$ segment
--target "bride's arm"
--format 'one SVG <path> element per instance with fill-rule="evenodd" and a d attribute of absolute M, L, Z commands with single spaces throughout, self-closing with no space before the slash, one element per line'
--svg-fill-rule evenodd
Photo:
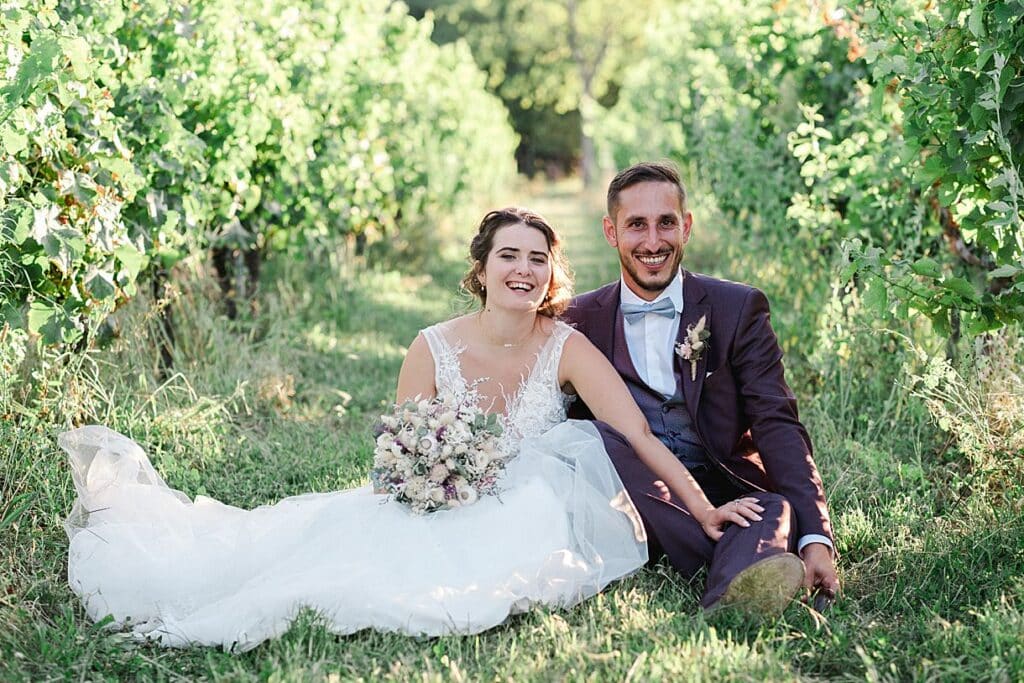
<path fill-rule="evenodd" d="M 728 523 L 749 526 L 748 519 L 761 520 L 757 513 L 764 511 L 753 498 L 740 499 L 739 504 L 728 504 L 717 509 L 712 505 L 696 481 L 685 467 L 652 432 L 646 420 L 620 376 L 604 355 L 581 334 L 575 331 L 566 342 L 559 367 L 559 380 L 562 384 L 570 383 L 597 419 L 607 423 L 625 437 L 643 462 L 678 496 L 712 539 L 716 540 L 723 534 L 722 527 Z"/>
<path fill-rule="evenodd" d="M 422 333 L 414 339 L 407 352 L 399 374 L 396 400 L 400 404 L 413 399 L 432 399 L 436 394 L 434 360 L 425 338 Z"/>
<path fill-rule="evenodd" d="M 416 400 L 426 398 L 433 398 L 436 394 L 434 379 L 434 365 L 433 358 L 426 341 L 422 334 L 417 335 L 408 350 L 400 370 L 396 395 L 396 403 L 401 404 L 409 400 Z M 375 487 L 373 493 L 378 494 L 386 493 L 385 489 Z"/>

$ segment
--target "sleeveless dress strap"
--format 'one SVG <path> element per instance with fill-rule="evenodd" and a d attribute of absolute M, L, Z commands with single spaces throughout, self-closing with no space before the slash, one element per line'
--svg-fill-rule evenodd
<path fill-rule="evenodd" d="M 542 357 L 538 359 L 538 377 L 547 385 L 560 393 L 560 386 L 558 380 L 558 370 L 565 343 L 575 329 L 560 321 L 556 321 L 552 331 L 552 339 L 544 350 Z"/>
<path fill-rule="evenodd" d="M 464 348 L 454 347 L 446 340 L 439 323 L 421 330 L 434 360 L 435 370 L 435 386 L 439 392 L 444 391 L 450 391 L 460 394 L 466 391 L 467 385 L 461 373 L 458 356 Z"/>

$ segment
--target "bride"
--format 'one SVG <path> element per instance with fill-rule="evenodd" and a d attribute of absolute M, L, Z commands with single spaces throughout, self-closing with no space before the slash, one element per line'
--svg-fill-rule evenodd
<path fill-rule="evenodd" d="M 557 235 L 539 215 L 511 207 L 487 214 L 470 248 L 473 266 L 463 283 L 481 302 L 480 310 L 424 329 L 411 344 L 399 376 L 397 401 L 434 396 L 441 390 L 475 398 L 482 410 L 500 415 L 506 443 L 517 452 L 501 477 L 498 496 L 483 496 L 475 504 L 419 516 L 367 486 L 345 491 L 301 495 L 247 511 L 168 488 L 137 443 L 104 427 L 86 426 L 60 435 L 60 444 L 70 456 L 78 499 L 66 525 L 70 539 L 68 579 L 92 620 L 113 617 L 112 623 L 167 646 L 216 645 L 243 651 L 284 632 L 302 607 L 316 609 L 328 629 L 341 635 L 367 628 L 421 635 L 480 632 L 535 604 L 570 607 L 646 564 L 647 550 L 643 527 L 591 423 L 565 420 L 571 393 L 583 398 L 596 416 L 623 434 L 648 466 L 683 500 L 711 538 L 718 539 L 725 524 L 759 519 L 756 499 L 743 499 L 729 508 L 713 508 L 689 473 L 652 433 L 615 370 L 583 336 L 555 318 L 571 297 L 571 282 Z"/>

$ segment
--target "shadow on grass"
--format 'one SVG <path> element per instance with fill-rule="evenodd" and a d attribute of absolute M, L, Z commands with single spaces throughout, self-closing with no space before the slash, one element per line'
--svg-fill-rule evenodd
<path fill-rule="evenodd" d="M 31 507 L 0 534 L 0 680 L 118 679 L 341 680 L 482 680 L 623 679 L 791 680 L 803 677 L 884 679 L 1019 680 L 1023 677 L 1024 521 L 1016 501 L 989 508 L 983 495 L 940 517 L 928 497 L 940 487 L 919 472 L 922 444 L 900 446 L 899 439 L 921 442 L 901 412 L 889 422 L 884 393 L 858 392 L 812 408 L 824 457 L 844 493 L 833 498 L 847 592 L 822 622 L 796 604 L 779 620 L 767 623 L 742 618 L 706 619 L 697 608 L 703 576 L 689 583 L 662 566 L 646 569 L 569 611 L 537 609 L 483 635 L 424 639 L 369 632 L 335 637 L 306 612 L 285 636 L 239 656 L 210 649 L 175 651 L 131 643 L 88 622 L 65 582 L 66 543 L 59 523 L 71 504 L 70 475 L 51 439 L 64 421 L 49 416 L 14 428 L 0 424 L 1 440 L 15 451 L 1 455 L 5 495 L 33 494 Z M 68 400 L 82 401 L 73 413 L 120 428 L 144 443 L 171 484 L 193 496 L 200 492 L 246 508 L 298 493 L 342 489 L 364 482 L 372 451 L 370 426 L 393 394 L 404 350 L 421 328 L 460 313 L 456 287 L 463 263 L 439 260 L 420 272 L 360 271 L 341 278 L 324 265 L 305 263 L 266 279 L 257 318 L 228 325 L 212 300 L 188 299 L 190 320 L 179 358 L 181 376 L 164 389 L 147 379 L 154 352 L 138 339 L 120 354 L 105 355 L 106 370 L 90 384 L 68 385 Z M 617 278 L 616 254 L 600 237 L 600 204 L 557 189 L 532 203 L 562 229 L 583 290 Z"/>

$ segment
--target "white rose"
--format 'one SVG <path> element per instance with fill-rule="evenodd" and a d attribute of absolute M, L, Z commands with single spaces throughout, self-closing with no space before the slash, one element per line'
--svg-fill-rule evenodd
<path fill-rule="evenodd" d="M 430 500 L 436 503 L 440 504 L 445 502 L 445 492 L 443 488 L 439 486 L 435 486 L 430 489 L 429 496 Z"/>
<path fill-rule="evenodd" d="M 435 438 L 429 434 L 420 438 L 417 445 L 419 452 L 424 453 L 432 453 L 437 448 L 438 444 Z"/>

